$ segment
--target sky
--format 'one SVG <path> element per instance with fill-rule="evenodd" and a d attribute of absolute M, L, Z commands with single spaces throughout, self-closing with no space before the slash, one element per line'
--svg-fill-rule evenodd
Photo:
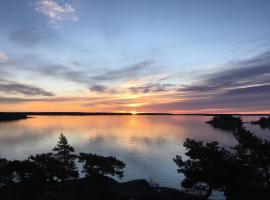
<path fill-rule="evenodd" d="M 270 113 L 270 0 L 264 0 L 117 0 L 0 0 L 0 111 L 61 111 L 94 112 L 159 112 L 182 113 Z"/>

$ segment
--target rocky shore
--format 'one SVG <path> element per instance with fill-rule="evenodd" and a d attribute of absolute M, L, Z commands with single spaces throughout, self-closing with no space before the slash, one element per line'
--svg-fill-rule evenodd
<path fill-rule="evenodd" d="M 197 200 L 201 199 L 200 197 L 185 193 L 185 192 L 174 189 L 163 187 L 154 187 L 149 184 L 146 180 L 136 180 L 125 182 L 120 183 L 111 178 L 104 176 L 96 177 L 83 178 L 75 180 L 67 181 L 60 183 L 50 183 L 42 184 L 28 183 L 21 183 L 4 186 L 0 187 L 0 199 L 11 200 L 21 200 L 25 199 L 32 200 L 85 200 L 89 199 L 94 200 L 108 199 L 117 200 L 148 200 L 152 199 L 157 200 Z"/>

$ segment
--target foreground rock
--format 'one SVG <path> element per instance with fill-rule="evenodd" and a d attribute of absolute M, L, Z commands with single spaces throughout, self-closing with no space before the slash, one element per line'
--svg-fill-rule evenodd
<path fill-rule="evenodd" d="M 121 183 L 119 183 L 113 179 L 106 177 L 98 178 L 85 178 L 72 181 L 68 181 L 63 183 L 43 184 L 15 184 L 7 186 L 3 186 L 0 190 L 0 199 L 11 200 L 20 200 L 24 199 L 33 200 L 85 200 L 89 199 L 94 200 L 106 199 L 119 200 L 148 200 L 152 199 L 161 200 L 196 200 L 201 198 L 185 193 L 178 190 L 162 187 L 157 188 L 155 187 L 151 187 L 146 180 L 137 180 Z"/>

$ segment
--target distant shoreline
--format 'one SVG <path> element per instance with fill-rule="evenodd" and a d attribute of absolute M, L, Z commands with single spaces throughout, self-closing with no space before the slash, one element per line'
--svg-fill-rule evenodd
<path fill-rule="evenodd" d="M 0 113 L 0 122 L 4 122 L 13 121 L 25 119 L 30 118 L 27 114 L 23 113 Z"/>
<path fill-rule="evenodd" d="M 211 113 L 213 114 L 197 113 L 192 114 L 184 113 L 180 114 L 172 113 L 135 113 L 137 114 L 130 113 L 126 113 L 108 112 L 0 112 L 0 122 L 1 120 L 1 116 L 7 116 L 11 115 L 18 116 L 22 116 L 17 118 L 23 119 L 28 118 L 28 116 L 38 115 L 55 116 L 90 116 L 105 115 L 103 116 L 110 115 L 114 115 L 118 116 L 127 115 L 161 115 L 180 116 L 207 116 L 226 115 L 246 116 L 270 116 L 270 114 L 243 114 L 235 113 L 237 114 L 231 113 L 233 114 Z"/>

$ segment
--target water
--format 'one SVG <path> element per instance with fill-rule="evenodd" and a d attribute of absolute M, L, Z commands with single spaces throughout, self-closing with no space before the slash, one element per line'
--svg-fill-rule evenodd
<path fill-rule="evenodd" d="M 164 186 L 180 188 L 180 182 L 183 177 L 176 172 L 176 166 L 173 161 L 173 157 L 177 154 L 184 156 L 184 148 L 181 146 L 187 137 L 194 139 L 206 141 L 218 141 L 223 145 L 227 147 L 232 146 L 235 142 L 231 133 L 216 129 L 214 129 L 206 123 L 210 118 L 205 116 L 143 116 L 134 115 L 130 116 L 33 116 L 33 118 L 11 122 L 0 123 L 0 152 L 1 156 L 9 159 L 26 159 L 30 154 L 43 153 L 50 151 L 56 145 L 60 133 L 64 134 L 75 148 L 76 152 L 89 152 L 107 156 L 112 155 L 122 160 L 126 163 L 125 174 L 123 181 L 142 178 L 146 179 Z M 246 127 L 265 139 L 270 139 L 270 130 L 263 130 L 256 126 L 247 123 Z M 251 121 L 259 117 L 244 117 L 244 121 Z"/>

